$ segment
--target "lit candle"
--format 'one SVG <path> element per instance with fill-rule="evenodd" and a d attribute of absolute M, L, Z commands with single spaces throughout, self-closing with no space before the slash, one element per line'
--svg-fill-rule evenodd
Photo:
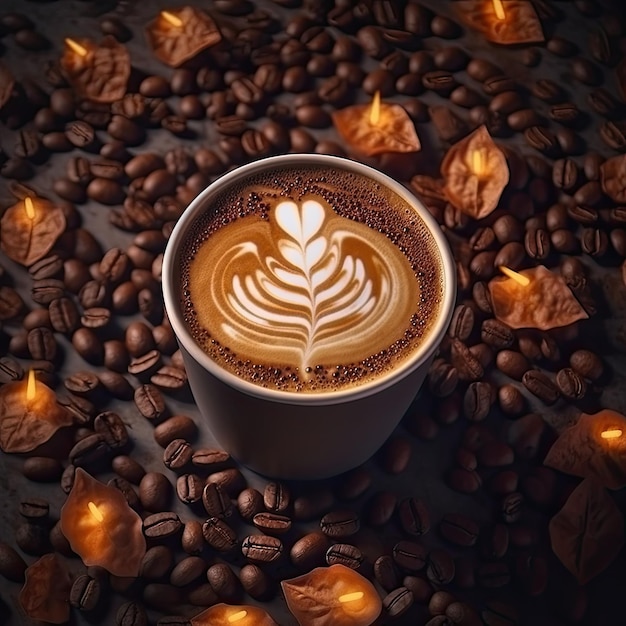
<path fill-rule="evenodd" d="M 120 99 L 125 95 L 130 71 L 130 58 L 127 48 L 111 36 L 106 36 L 98 45 L 87 39 L 76 40 L 68 37 L 64 39 L 65 45 L 65 50 L 60 62 L 62 71 L 67 79 L 79 96 L 97 102 L 109 103 Z"/>
<path fill-rule="evenodd" d="M 0 220 L 0 245 L 4 253 L 14 261 L 28 267 L 45 256 L 52 248 L 61 234 L 65 231 L 66 223 L 65 217 L 61 208 L 40 197 L 28 196 L 7 209 Z"/>
<path fill-rule="evenodd" d="M 517 272 L 505 267 L 499 267 L 506 277 L 497 277 L 491 280 L 488 285 L 491 296 L 494 315 L 500 320 L 512 328 L 535 328 L 543 330 L 565 326 L 589 317 L 573 294 L 560 274 L 553 273 L 542 265 Z"/>
<path fill-rule="evenodd" d="M 319 567 L 302 576 L 281 582 L 281 584 L 288 607 L 301 626 L 368 626 L 376 620 L 382 610 L 382 601 L 372 583 L 352 569 L 340 564 L 336 564 L 329 567 Z"/>
<path fill-rule="evenodd" d="M 30 370 L 26 380 L 8 383 L 0 387 L 0 447 L 3 451 L 14 453 L 28 452 L 33 450 L 50 439 L 59 428 L 71 425 L 73 420 L 70 414 L 61 406 L 57 403 L 54 391 L 41 382 L 36 380 L 34 371 Z"/>
<path fill-rule="evenodd" d="M 117 576 L 137 576 L 146 548 L 146 544 L 142 529 L 142 518 L 129 506 L 123 494 L 118 489 L 100 483 L 81 468 L 77 468 L 74 483 L 66 501 L 61 510 L 60 522 L 62 531 L 73 549 L 82 559 L 86 566 L 100 566 Z"/>
<path fill-rule="evenodd" d="M 486 127 L 483 125 L 449 148 L 441 164 L 441 174 L 444 181 L 443 191 L 448 201 L 462 212 L 476 219 L 483 219 L 497 208 L 502 193 L 509 181 L 509 170 L 505 155 L 492 139 Z"/>
<path fill-rule="evenodd" d="M 276 622 L 272 619 L 268 613 L 259 607 L 248 605 L 231 605 L 220 603 L 212 606 L 191 619 L 191 626 L 277 626 Z"/>
<path fill-rule="evenodd" d="M 380 92 L 376 91 L 370 104 L 354 105 L 332 113 L 333 122 L 338 132 L 347 143 L 355 150 L 367 156 L 371 156 L 384 153 L 402 153 L 419 151 L 421 147 L 414 125 L 405 109 L 400 105 L 381 102 Z"/>
<path fill-rule="evenodd" d="M 502 2 L 502 0 L 492 0 L 494 12 L 498 20 L 504 20 L 506 16 Z"/>
<path fill-rule="evenodd" d="M 194 57 L 203 50 L 216 44 L 221 40 L 221 34 L 217 26 L 210 16 L 201 10 L 190 6 L 186 6 L 175 10 L 162 10 L 146 28 L 146 34 L 150 47 L 157 58 L 164 63 L 176 68 L 186 61 Z"/>
<path fill-rule="evenodd" d="M 618 428 L 610 428 L 602 431 L 600 435 L 602 439 L 616 439 L 622 437 L 623 433 L 622 429 Z"/>

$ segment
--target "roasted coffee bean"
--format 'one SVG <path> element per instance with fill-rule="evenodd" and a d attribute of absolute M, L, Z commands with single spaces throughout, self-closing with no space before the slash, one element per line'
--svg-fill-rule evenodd
<path fill-rule="evenodd" d="M 458 373 L 455 367 L 442 359 L 435 359 L 429 371 L 428 378 L 429 387 L 432 393 L 438 397 L 444 397 L 450 395 L 455 389 L 458 383 Z"/>
<path fill-rule="evenodd" d="M 478 281 L 473 285 L 472 292 L 472 297 L 479 310 L 483 312 L 483 313 L 492 314 L 491 296 L 486 283 L 482 281 Z"/>
<path fill-rule="evenodd" d="M 404 531 L 411 535 L 418 536 L 426 534 L 430 528 L 430 516 L 427 507 L 423 500 L 415 497 L 411 497 L 402 500 L 399 504 L 398 508 L 398 512 L 400 523 Z"/>
<path fill-rule="evenodd" d="M 329 539 L 322 532 L 309 532 L 294 543 L 290 551 L 290 557 L 292 564 L 302 570 L 307 571 L 324 563 L 325 555 L 329 549 Z"/>
<path fill-rule="evenodd" d="M 394 619 L 402 615 L 408 611 L 414 602 L 413 592 L 403 586 L 402 586 L 390 591 L 383 599 L 383 606 L 387 614 Z"/>
<path fill-rule="evenodd" d="M 191 520 L 188 520 L 184 525 L 181 538 L 181 548 L 188 554 L 196 556 L 201 554 L 204 546 L 204 539 L 202 531 L 202 523 L 195 519 Z"/>
<path fill-rule="evenodd" d="M 455 468 L 450 471 L 447 477 L 447 482 L 452 489 L 460 493 L 474 493 L 479 489 L 482 483 L 480 476 L 476 471 L 469 471 L 462 468 Z"/>
<path fill-rule="evenodd" d="M 457 339 L 452 339 L 451 349 L 451 353 L 450 357 L 453 365 L 456 369 L 460 380 L 467 381 L 474 381 L 482 378 L 484 371 L 482 365 L 470 351 L 464 343 Z"/>
<path fill-rule="evenodd" d="M 486 418 L 490 411 L 491 406 L 495 398 L 495 394 L 494 390 L 489 382 L 481 381 L 476 382 L 472 382 L 468 387 L 464 395 L 463 404 L 463 410 L 465 417 L 471 421 L 480 421 Z"/>
<path fill-rule="evenodd" d="M 479 524 L 471 518 L 461 514 L 451 513 L 445 515 L 440 522 L 439 526 L 439 530 L 442 536 L 450 542 L 456 545 L 467 547 L 475 545 L 479 535 L 480 529 Z"/>
<path fill-rule="evenodd" d="M 626 125 L 620 121 L 615 122 L 607 121 L 600 126 L 600 136 L 605 143 L 610 147 L 618 151 L 623 152 L 626 148 Z"/>
<path fill-rule="evenodd" d="M 471 334 L 474 326 L 475 317 L 472 308 L 466 305 L 462 304 L 456 307 L 448 330 L 448 335 L 453 338 L 457 338 L 463 341 L 467 340 Z"/>
<path fill-rule="evenodd" d="M 182 415 L 176 415 L 169 418 L 160 424 L 155 428 L 154 435 L 155 439 L 160 446 L 164 448 L 175 439 L 183 439 L 187 441 L 192 441 L 197 436 L 197 427 L 195 423 L 190 417 Z"/>
<path fill-rule="evenodd" d="M 17 525 L 15 532 L 15 542 L 18 548 L 28 555 L 41 556 L 50 551 L 50 544 L 47 530 L 44 525 L 25 522 Z"/>
<path fill-rule="evenodd" d="M 43 327 L 38 327 L 29 331 L 27 335 L 27 342 L 29 353 L 33 359 L 40 360 L 54 361 L 57 353 L 57 344 L 53 333 L 49 328 Z"/>
<path fill-rule="evenodd" d="M 121 448 L 127 445 L 129 441 L 128 433 L 125 425 L 121 417 L 116 413 L 112 411 L 106 411 L 97 415 L 94 421 L 94 429 L 96 433 L 100 434 L 106 443 L 112 448 Z"/>
<path fill-rule="evenodd" d="M 541 399 L 545 404 L 550 405 L 554 404 L 559 399 L 559 390 L 547 375 L 537 370 L 528 370 L 523 376 L 522 381 L 525 387 L 534 395 Z"/>
<path fill-rule="evenodd" d="M 95 136 L 94 128 L 88 123 L 84 121 L 76 120 L 65 125 L 65 135 L 72 145 L 79 148 L 84 148 L 89 146 L 94 142 Z"/>
<path fill-rule="evenodd" d="M 178 533 L 182 530 L 182 522 L 176 513 L 172 512 L 158 512 L 147 516 L 143 521 L 143 532 L 146 537 L 152 539 L 162 539 Z"/>
<path fill-rule="evenodd" d="M 70 605 L 75 608 L 82 611 L 92 611 L 97 605 L 100 597 L 101 589 L 100 581 L 86 574 L 80 574 L 74 581 L 71 588 L 69 598 Z"/>
<path fill-rule="evenodd" d="M 356 512 L 347 510 L 338 510 L 327 513 L 321 518 L 320 527 L 323 533 L 328 536 L 334 538 L 340 538 L 347 537 L 356 533 L 360 527 L 360 518 Z"/>
<path fill-rule="evenodd" d="M 69 452 L 69 459 L 72 464 L 77 467 L 89 467 L 96 466 L 111 455 L 111 449 L 104 439 L 102 435 L 98 433 L 94 433 L 93 435 L 89 435 L 76 443 Z"/>
<path fill-rule="evenodd" d="M 149 376 L 155 373 L 162 363 L 162 355 L 158 350 L 152 349 L 146 353 L 136 357 L 132 357 L 128 366 L 128 373 L 132 374 L 139 377 L 144 376 Z"/>
<path fill-rule="evenodd" d="M 580 243 L 577 237 L 570 230 L 562 228 L 554 231 L 551 234 L 551 244 L 557 252 L 568 254 L 574 254 L 580 251 Z"/>
<path fill-rule="evenodd" d="M 440 95 L 446 96 L 450 94 L 453 90 L 457 88 L 458 84 L 451 72 L 443 70 L 433 70 L 425 73 L 422 77 L 422 83 L 425 89 L 434 91 Z"/>
<path fill-rule="evenodd" d="M 427 558 L 427 552 L 423 545 L 414 541 L 405 540 L 401 540 L 394 545 L 392 551 L 392 556 L 395 563 L 403 570 L 410 572 L 416 572 L 421 570 L 425 567 Z"/>
<path fill-rule="evenodd" d="M 525 372 L 530 368 L 530 364 L 526 358 L 519 352 L 512 350 L 505 349 L 500 351 L 496 357 L 496 365 L 499 370 L 508 376 L 517 380 L 521 380 Z"/>
<path fill-rule="evenodd" d="M 126 455 L 118 455 L 112 459 L 111 463 L 113 471 L 121 477 L 134 484 L 139 485 L 146 472 L 142 465 L 141 465 L 134 459 Z"/>
<path fill-rule="evenodd" d="M 179 561 L 170 574 L 170 583 L 177 587 L 184 587 L 195 581 L 203 575 L 207 568 L 205 560 L 197 556 L 189 556 Z"/>
<path fill-rule="evenodd" d="M 194 474 L 184 474 L 177 479 L 176 486 L 177 497 L 183 502 L 187 504 L 192 504 L 201 500 L 204 486 L 204 481 L 198 476 Z"/>
<path fill-rule="evenodd" d="M 71 333 L 76 330 L 80 322 L 80 318 L 78 310 L 73 300 L 66 297 L 61 297 L 51 301 L 49 305 L 49 313 L 51 325 L 55 331 L 66 334 Z"/>
<path fill-rule="evenodd" d="M 283 545 L 279 538 L 263 535 L 249 535 L 243 539 L 241 548 L 243 556 L 254 562 L 267 563 L 275 561 L 281 557 L 283 550 Z"/>
<path fill-rule="evenodd" d="M 594 382 L 601 378 L 604 371 L 604 367 L 601 358 L 593 352 L 584 349 L 580 349 L 573 352 L 570 356 L 569 362 L 572 369 L 585 378 Z"/>
<path fill-rule="evenodd" d="M 208 568 L 206 576 L 211 587 L 218 598 L 230 602 L 236 602 L 240 592 L 239 581 L 237 577 L 229 565 L 225 563 L 215 563 Z"/>
<path fill-rule="evenodd" d="M 553 167 L 552 178 L 554 184 L 557 188 L 569 191 L 575 188 L 579 179 L 579 170 L 574 160 L 567 158 L 556 160 Z"/>
<path fill-rule="evenodd" d="M 310 520 L 331 509 L 335 499 L 331 490 L 327 488 L 322 488 L 306 493 L 298 497 L 294 500 L 293 511 L 293 517 L 297 520 Z"/>
<path fill-rule="evenodd" d="M 64 282 L 58 279 L 47 278 L 45 279 L 35 280 L 31 288 L 32 299 L 37 303 L 43 305 L 49 304 L 53 300 L 65 296 Z"/>
<path fill-rule="evenodd" d="M 539 228 L 534 228 L 526 231 L 524 242 L 524 246 L 527 254 L 531 259 L 542 260 L 548 257 L 550 252 L 550 238 L 548 233 L 545 229 Z"/>
<path fill-rule="evenodd" d="M 373 569 L 376 580 L 384 589 L 388 591 L 393 589 L 400 584 L 400 574 L 391 555 L 385 554 L 386 555 L 379 556 L 374 563 Z"/>
<path fill-rule="evenodd" d="M 527 108 L 521 108 L 510 113 L 507 117 L 507 125 L 513 130 L 519 132 L 525 131 L 529 127 L 540 125 L 541 119 L 537 112 L 533 109 Z"/>
<path fill-rule="evenodd" d="M 531 92 L 537 97 L 547 102 L 552 103 L 563 101 L 564 97 L 563 89 L 555 82 L 549 79 L 540 79 L 531 84 Z"/>
<path fill-rule="evenodd" d="M 338 543 L 331 546 L 327 551 L 325 557 L 326 562 L 329 566 L 338 563 L 355 570 L 361 566 L 365 558 L 362 552 L 355 545 Z"/>
<path fill-rule="evenodd" d="M 228 495 L 218 483 L 210 483 L 205 484 L 202 493 L 202 501 L 207 514 L 211 517 L 223 519 L 229 518 L 232 513 L 233 505 Z"/>
<path fill-rule="evenodd" d="M 170 570 L 173 563 L 174 557 L 172 549 L 163 545 L 156 545 L 148 549 L 145 554 L 140 567 L 140 574 L 144 579 L 153 580 L 161 578 Z"/>
<path fill-rule="evenodd" d="M 191 445 L 183 439 L 175 439 L 166 446 L 163 455 L 163 461 L 166 467 L 174 471 L 182 469 L 190 463 L 193 452 Z"/>
<path fill-rule="evenodd" d="M 428 555 L 427 576 L 430 581 L 436 585 L 444 585 L 449 583 L 453 580 L 455 571 L 455 565 L 452 556 L 446 551 L 442 549 L 432 549 Z"/>
<path fill-rule="evenodd" d="M 224 521 L 216 517 L 210 517 L 204 522 L 202 531 L 205 539 L 208 544 L 215 549 L 221 552 L 225 552 L 234 548 L 237 542 L 237 537 L 235 531 Z"/>
<path fill-rule="evenodd" d="M 272 595 L 274 585 L 272 579 L 258 566 L 254 564 L 246 564 L 241 569 L 239 573 L 239 580 L 246 593 L 257 600 L 268 600 Z"/>
<path fill-rule="evenodd" d="M 289 489 L 284 483 L 274 482 L 269 482 L 265 487 L 263 496 L 264 498 L 264 503 L 267 510 L 277 513 L 284 513 L 289 507 L 291 498 Z"/>
<path fill-rule="evenodd" d="M 558 156 L 560 149 L 557 137 L 551 130 L 543 126 L 534 126 L 527 128 L 524 132 L 524 136 L 529 146 L 549 156 Z"/>
<path fill-rule="evenodd" d="M 207 482 L 212 482 L 217 484 L 231 497 L 236 497 L 246 486 L 246 479 L 240 470 L 236 468 L 230 468 L 211 473 L 207 478 Z"/>
<path fill-rule="evenodd" d="M 583 377 L 571 368 L 563 368 L 556 373 L 556 384 L 562 394 L 566 397 L 575 400 L 581 399 L 585 396 L 587 387 L 586 383 Z"/>
<path fill-rule="evenodd" d="M 368 526 L 382 526 L 389 522 L 395 511 L 397 500 L 396 495 L 389 491 L 380 491 L 370 498 L 365 507 L 365 515 Z"/>
<path fill-rule="evenodd" d="M 143 477 L 139 485 L 139 496 L 142 506 L 148 511 L 156 513 L 167 509 L 171 500 L 172 486 L 166 476 L 159 472 L 147 472 Z"/>
<path fill-rule="evenodd" d="M 291 522 L 290 518 L 286 516 L 268 512 L 259 512 L 253 517 L 252 521 L 255 527 L 269 535 L 281 535 L 287 532 L 291 529 Z"/>
<path fill-rule="evenodd" d="M 1 575 L 8 580 L 21 583 L 24 582 L 24 574 L 27 566 L 24 560 L 14 548 L 4 541 L 0 541 L 0 575 Z"/>
<path fill-rule="evenodd" d="M 503 497 L 501 505 L 501 513 L 504 521 L 509 524 L 517 522 L 521 518 L 524 499 L 521 493 L 517 492 L 511 492 Z"/>
<path fill-rule="evenodd" d="M 207 469 L 213 471 L 221 468 L 230 462 L 231 458 L 229 454 L 224 450 L 211 448 L 201 448 L 194 451 L 192 455 L 192 462 L 194 466 Z"/>
<path fill-rule="evenodd" d="M 581 241 L 581 245 L 583 252 L 595 257 L 600 257 L 605 255 L 608 249 L 609 241 L 607 234 L 603 230 L 596 228 L 586 228 L 582 230 Z"/>
<path fill-rule="evenodd" d="M 43 520 L 48 517 L 49 511 L 49 503 L 45 500 L 40 498 L 30 497 L 32 498 L 22 499 L 19 504 L 19 511 L 20 515 L 28 520 L 36 521 L 37 520 Z"/>

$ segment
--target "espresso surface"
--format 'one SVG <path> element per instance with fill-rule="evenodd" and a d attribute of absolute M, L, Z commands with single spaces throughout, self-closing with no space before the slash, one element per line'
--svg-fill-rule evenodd
<path fill-rule="evenodd" d="M 221 194 L 188 233 L 182 254 L 183 309 L 192 335 L 212 359 L 241 378 L 263 386 L 295 391 L 329 391 L 362 384 L 401 366 L 421 344 L 438 312 L 442 294 L 441 260 L 431 234 L 412 208 L 393 192 L 361 176 L 349 172 L 320 169 L 287 169 L 278 174 L 260 174 Z"/>

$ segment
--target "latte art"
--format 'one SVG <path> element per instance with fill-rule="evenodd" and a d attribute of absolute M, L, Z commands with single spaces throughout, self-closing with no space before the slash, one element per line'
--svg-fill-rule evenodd
<path fill-rule="evenodd" d="M 407 259 L 385 236 L 357 222 L 337 215 L 321 197 L 306 197 L 299 201 L 285 200 L 278 202 L 270 213 L 268 222 L 252 215 L 214 233 L 199 250 L 190 272 L 190 286 L 193 302 L 207 301 L 207 306 L 197 306 L 198 320 L 216 339 L 241 357 L 258 358 L 259 346 L 265 360 L 290 366 L 304 372 L 320 363 L 359 361 L 388 346 L 394 340 L 399 320 L 407 326 L 419 297 L 419 288 Z"/>

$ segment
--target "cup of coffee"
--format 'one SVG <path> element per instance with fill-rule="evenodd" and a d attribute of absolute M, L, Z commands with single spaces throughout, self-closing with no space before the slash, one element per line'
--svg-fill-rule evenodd
<path fill-rule="evenodd" d="M 165 307 L 180 347 L 192 392 L 200 412 L 215 440 L 238 461 L 263 475 L 284 479 L 318 479 L 344 472 L 367 460 L 388 438 L 416 396 L 449 323 L 456 298 L 455 266 L 446 240 L 432 216 L 405 187 L 369 166 L 333 155 L 291 154 L 265 158 L 242 166 L 220 177 L 192 201 L 172 232 L 163 258 L 162 276 Z"/>

